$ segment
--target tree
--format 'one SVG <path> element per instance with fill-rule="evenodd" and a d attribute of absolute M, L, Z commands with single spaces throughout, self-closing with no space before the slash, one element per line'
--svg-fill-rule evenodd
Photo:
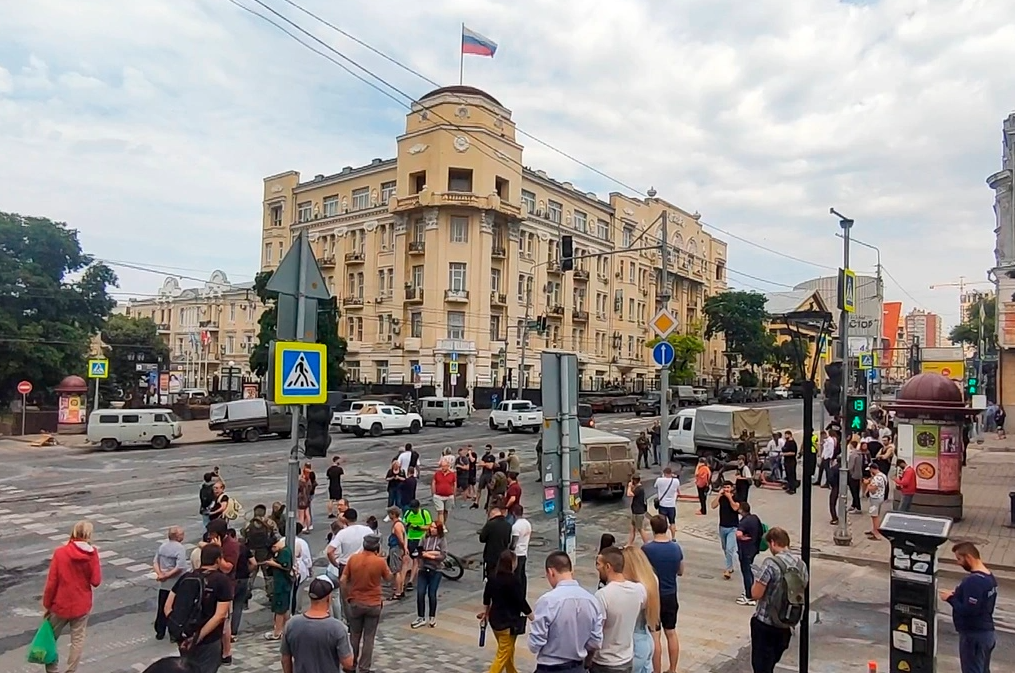
<path fill-rule="evenodd" d="M 101 331 L 101 339 L 109 348 L 107 355 L 109 362 L 109 377 L 103 382 L 107 395 L 113 396 L 120 392 L 138 397 L 139 379 L 144 375 L 138 372 L 136 365 L 140 363 L 156 364 L 169 361 L 169 348 L 158 334 L 157 325 L 149 318 L 134 318 L 121 315 L 110 315 Z"/>
<path fill-rule="evenodd" d="M 770 357 L 775 340 L 773 335 L 767 330 L 766 323 L 768 317 L 765 309 L 766 297 L 760 293 L 744 291 L 728 291 L 711 296 L 704 302 L 703 311 L 706 320 L 704 336 L 706 340 L 720 334 L 724 337 L 727 351 L 739 354 L 744 362 L 754 367 L 764 364 Z"/>
<path fill-rule="evenodd" d="M 800 360 L 802 358 L 806 361 L 809 355 L 809 351 L 810 345 L 805 339 L 802 344 L 795 337 L 773 345 L 770 356 L 770 363 L 780 376 L 788 376 L 793 381 L 803 380 L 807 378 Z"/>
<path fill-rule="evenodd" d="M 268 359 L 270 342 L 276 339 L 277 319 L 277 312 L 275 304 L 277 293 L 269 292 L 266 287 L 272 275 L 271 271 L 257 273 L 254 282 L 254 290 L 262 304 L 266 307 L 259 319 L 259 329 L 258 340 L 251 353 L 249 361 L 251 370 L 261 378 L 265 377 L 269 364 Z M 317 321 L 317 342 L 327 346 L 328 386 L 337 386 L 345 381 L 345 371 L 342 366 L 347 352 L 347 342 L 336 333 L 340 315 L 333 297 L 329 302 L 318 302 Z"/>
<path fill-rule="evenodd" d="M 996 324 L 996 297 L 987 297 L 973 302 L 967 309 L 967 314 L 961 324 L 954 326 L 949 334 L 949 339 L 954 343 L 969 343 L 975 345 L 979 344 L 980 320 L 981 306 L 983 311 L 983 337 L 986 344 L 985 352 L 994 352 L 996 336 L 995 328 Z"/>
<path fill-rule="evenodd" d="M 705 344 L 701 338 L 693 334 L 670 334 L 666 339 L 674 348 L 674 360 L 669 369 L 669 385 L 693 384 L 696 370 L 694 366 L 697 360 L 697 356 L 703 353 L 705 349 Z M 658 338 L 648 341 L 646 347 L 652 348 L 662 340 Z"/>
<path fill-rule="evenodd" d="M 0 403 L 8 403 L 17 394 L 15 388 L 20 379 L 30 380 L 42 396 L 69 374 L 83 374 L 91 337 L 98 333 L 106 317 L 115 305 L 107 290 L 118 283 L 114 272 L 82 251 L 77 232 L 63 223 L 40 217 L 24 217 L 18 214 L 0 212 Z"/>

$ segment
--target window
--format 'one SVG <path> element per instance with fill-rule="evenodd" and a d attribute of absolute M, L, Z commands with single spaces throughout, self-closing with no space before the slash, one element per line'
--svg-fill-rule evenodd
<path fill-rule="evenodd" d="M 282 226 L 283 208 L 281 204 L 271 206 L 270 211 L 270 215 L 271 225 L 277 227 Z"/>
<path fill-rule="evenodd" d="M 634 233 L 633 228 L 629 226 L 624 226 L 623 232 L 622 245 L 625 247 L 631 247 L 633 244 Z"/>
<path fill-rule="evenodd" d="M 423 329 L 423 317 L 421 312 L 412 312 L 410 315 L 410 336 L 416 338 L 421 338 Z"/>
<path fill-rule="evenodd" d="M 725 274 L 725 264 L 722 262 L 717 262 L 715 266 L 715 280 L 720 281 L 724 280 Z"/>
<path fill-rule="evenodd" d="M 377 317 L 377 342 L 389 342 L 392 340 L 391 321 L 392 317 L 391 314 L 379 314 Z"/>
<path fill-rule="evenodd" d="M 527 287 L 527 280 L 528 276 L 525 274 L 518 274 L 517 291 L 517 300 L 524 305 L 528 303 L 528 297 L 526 289 Z"/>
<path fill-rule="evenodd" d="M 526 343 L 528 343 L 528 334 L 526 329 L 524 320 L 518 320 L 516 324 L 516 333 L 515 347 L 519 348 L 521 344 L 521 340 L 523 337 L 526 339 Z"/>
<path fill-rule="evenodd" d="M 357 297 L 362 300 L 364 297 L 364 280 L 365 276 L 363 272 L 359 272 L 356 276 L 357 293 Z"/>
<path fill-rule="evenodd" d="M 360 361 L 354 361 L 346 360 L 344 364 L 348 379 L 354 381 L 359 381 L 361 377 L 360 366 Z"/>
<path fill-rule="evenodd" d="M 466 263 L 451 263 L 449 266 L 449 289 L 456 291 L 465 291 L 467 288 Z"/>
<path fill-rule="evenodd" d="M 327 217 L 338 215 L 340 207 L 340 200 L 338 196 L 332 196 L 324 198 L 323 202 L 324 216 Z"/>
<path fill-rule="evenodd" d="M 229 320 L 232 322 L 236 320 L 236 303 L 230 303 L 229 308 Z"/>
<path fill-rule="evenodd" d="M 424 281 L 424 266 L 422 265 L 412 266 L 412 286 L 415 288 L 422 288 Z"/>
<path fill-rule="evenodd" d="M 465 313 L 460 311 L 451 311 L 447 313 L 447 339 L 465 339 Z"/>
<path fill-rule="evenodd" d="M 409 174 L 410 190 L 410 194 L 417 194 L 423 190 L 427 185 L 426 170 Z"/>
<path fill-rule="evenodd" d="M 495 182 L 495 190 L 498 196 L 501 200 L 508 201 L 510 194 L 510 184 L 507 179 L 496 175 Z"/>
<path fill-rule="evenodd" d="M 347 317 L 348 340 L 353 341 L 363 341 L 363 319 L 360 317 Z"/>
<path fill-rule="evenodd" d="M 424 219 L 420 218 L 415 220 L 413 227 L 413 235 L 412 239 L 414 242 L 421 243 L 425 242 L 425 224 Z"/>
<path fill-rule="evenodd" d="M 394 273 L 394 268 L 390 266 L 387 270 L 387 296 L 391 297 L 393 293 Z"/>
<path fill-rule="evenodd" d="M 499 341 L 502 339 L 501 330 L 501 316 L 491 316 L 490 323 L 490 341 Z"/>
<path fill-rule="evenodd" d="M 351 208 L 353 211 L 365 209 L 370 206 L 369 197 L 369 188 L 366 187 L 358 189 L 352 191 L 352 204 Z"/>
<path fill-rule="evenodd" d="M 587 214 L 581 211 L 575 210 L 573 216 L 574 230 L 581 232 L 587 232 Z"/>
<path fill-rule="evenodd" d="M 628 265 L 628 278 L 630 283 L 635 283 L 636 275 L 636 266 L 633 262 Z"/>
<path fill-rule="evenodd" d="M 685 416 L 682 420 L 681 430 L 686 431 L 691 431 L 693 426 L 693 417 L 689 416 Z"/>
<path fill-rule="evenodd" d="M 272 254 L 273 246 L 270 242 L 265 245 L 265 260 L 266 264 L 270 264 L 272 261 Z"/>
<path fill-rule="evenodd" d="M 450 219 L 450 239 L 452 243 L 467 243 L 469 230 L 469 217 L 453 216 Z"/>
<path fill-rule="evenodd" d="M 633 322 L 635 319 L 635 300 L 632 298 L 628 298 L 628 320 Z"/>
<path fill-rule="evenodd" d="M 136 424 L 140 422 L 140 416 L 137 414 L 125 414 L 121 416 L 121 423 L 128 424 Z"/>
<path fill-rule="evenodd" d="M 599 239 L 604 240 L 610 240 L 610 233 L 609 222 L 601 219 L 597 221 L 597 229 L 596 234 Z"/>
<path fill-rule="evenodd" d="M 392 197 L 393 198 L 396 194 L 396 182 L 394 181 L 381 183 L 381 187 L 380 202 L 382 205 L 386 205 Z"/>
<path fill-rule="evenodd" d="M 308 222 L 312 217 L 312 202 L 306 202 L 298 203 L 298 222 Z"/>
<path fill-rule="evenodd" d="M 235 346 L 235 336 L 231 335 L 227 335 L 227 342 L 226 353 L 236 353 Z"/>
<path fill-rule="evenodd" d="M 546 216 L 549 221 L 560 224 L 562 220 L 562 204 L 551 200 L 547 201 L 547 211 Z"/>
<path fill-rule="evenodd" d="M 347 285 L 346 289 L 348 297 L 353 297 L 357 295 L 356 288 L 356 277 L 354 273 L 349 273 L 347 279 Z"/>
<path fill-rule="evenodd" d="M 471 169 L 464 169 L 450 168 L 448 174 L 448 191 L 453 192 L 472 192 L 473 174 Z"/>
<path fill-rule="evenodd" d="M 495 293 L 499 293 L 501 286 L 501 271 L 498 269 L 491 269 L 491 277 L 490 281 L 491 291 Z"/>
<path fill-rule="evenodd" d="M 355 252 L 364 253 L 365 249 L 365 242 L 366 234 L 364 230 L 354 230 L 352 233 L 352 251 Z"/>
<path fill-rule="evenodd" d="M 536 208 L 536 195 L 532 192 L 526 190 L 522 190 L 521 195 L 521 203 L 523 211 L 530 214 L 534 212 Z"/>
<path fill-rule="evenodd" d="M 104 415 L 99 415 L 99 423 L 104 424 L 117 424 L 119 421 L 119 417 L 116 415 Z"/>

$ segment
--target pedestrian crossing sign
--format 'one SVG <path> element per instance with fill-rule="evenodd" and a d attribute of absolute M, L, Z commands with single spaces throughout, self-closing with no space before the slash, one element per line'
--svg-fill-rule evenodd
<path fill-rule="evenodd" d="M 327 353 L 326 346 L 322 344 L 294 342 L 275 342 L 274 347 L 273 379 L 274 387 L 274 403 L 279 404 L 318 404 L 325 403 L 327 399 Z"/>
<path fill-rule="evenodd" d="M 108 377 L 108 360 L 104 358 L 97 358 L 88 360 L 88 378 L 104 379 Z"/>

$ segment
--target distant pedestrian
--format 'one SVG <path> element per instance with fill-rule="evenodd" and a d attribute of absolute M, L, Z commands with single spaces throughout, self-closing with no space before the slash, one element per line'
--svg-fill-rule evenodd
<path fill-rule="evenodd" d="M 865 468 L 863 454 L 858 443 L 855 439 L 851 439 L 849 443 L 849 449 L 847 467 L 847 483 L 850 491 L 851 499 L 849 513 L 859 513 L 861 510 L 861 505 L 860 498 L 862 481 L 864 477 Z"/>
<path fill-rule="evenodd" d="M 909 512 L 911 508 L 913 499 L 917 490 L 917 481 L 915 469 L 900 458 L 896 462 L 896 467 L 898 476 L 895 481 L 896 486 L 900 495 L 898 511 L 905 512 Z"/>
<path fill-rule="evenodd" d="M 297 522 L 302 525 L 303 531 L 309 531 L 310 525 L 310 513 L 309 515 L 311 492 L 312 486 L 306 474 L 305 468 L 300 474 L 298 479 L 297 494 Z"/>
<path fill-rule="evenodd" d="M 479 532 L 479 541 L 484 545 L 483 554 L 484 572 L 483 577 L 486 579 L 491 577 L 502 552 L 510 548 L 512 537 L 512 525 L 507 519 L 503 510 L 495 506 L 490 509 L 488 520 Z"/>
<path fill-rule="evenodd" d="M 624 574 L 625 559 L 622 551 L 617 546 L 601 551 L 596 560 L 597 571 L 606 585 L 597 591 L 596 596 L 604 615 L 603 634 L 603 645 L 592 653 L 589 673 L 615 673 L 632 670 L 634 655 L 634 631 L 647 602 L 647 592 L 643 585 L 627 579 Z"/>
<path fill-rule="evenodd" d="M 802 620 L 804 591 L 809 581 L 808 569 L 801 559 L 789 551 L 790 541 L 788 533 L 782 528 L 774 527 L 765 534 L 764 540 L 768 545 L 771 557 L 765 559 L 752 587 L 751 598 L 758 602 L 751 624 L 751 653 L 753 673 L 773 673 L 783 654 L 788 647 L 792 636 L 792 629 Z"/>
<path fill-rule="evenodd" d="M 286 673 L 340 673 L 354 670 L 355 660 L 348 631 L 345 624 L 331 616 L 330 603 L 334 586 L 328 577 L 320 577 L 313 580 L 309 587 L 310 607 L 302 614 L 294 616 L 286 625 L 280 646 L 282 670 Z"/>
<path fill-rule="evenodd" d="M 290 597 L 293 590 L 293 578 L 294 574 L 293 559 L 293 551 L 286 545 L 285 538 L 279 538 L 272 547 L 273 556 L 261 564 L 270 568 L 273 574 L 273 592 L 271 604 L 271 610 L 274 616 L 272 630 L 263 634 L 266 640 L 281 640 L 283 630 L 289 617 L 291 608 Z"/>
<path fill-rule="evenodd" d="M 437 523 L 445 524 L 449 517 L 450 511 L 454 506 L 455 494 L 457 479 L 454 469 L 453 457 L 451 462 L 442 459 L 438 470 L 434 473 L 431 483 L 431 488 Z"/>
<path fill-rule="evenodd" d="M 326 477 L 328 480 L 329 498 L 328 505 L 328 516 L 331 520 L 337 517 L 336 506 L 338 501 L 343 498 L 342 478 L 344 475 L 344 469 L 341 465 L 341 458 L 338 456 L 334 456 L 332 465 L 326 470 Z"/>
<path fill-rule="evenodd" d="M 189 569 L 189 559 L 183 543 L 184 537 L 184 532 L 181 526 L 171 526 L 168 531 L 166 540 L 159 547 L 153 559 L 153 571 L 159 586 L 156 615 L 154 625 L 157 641 L 165 638 L 167 628 L 165 610 L 165 604 L 171 590 L 178 578 Z"/>
<path fill-rule="evenodd" d="M 51 625 L 55 638 L 59 638 L 65 628 L 69 627 L 71 642 L 65 672 L 74 673 L 79 665 L 83 651 L 87 622 L 93 606 L 93 591 L 101 584 L 101 572 L 98 551 L 92 544 L 93 524 L 87 521 L 79 521 L 72 528 L 69 541 L 54 550 L 50 563 L 42 598 L 44 617 Z M 58 662 L 46 665 L 46 673 L 55 673 L 59 670 Z"/>
<path fill-rule="evenodd" d="M 536 656 L 535 673 L 584 673 L 586 659 L 590 653 L 602 647 L 604 615 L 598 601 L 573 578 L 573 568 L 569 557 L 564 551 L 553 551 L 547 557 L 545 563 L 546 578 L 552 589 L 537 600 L 528 637 L 528 647 Z"/>
<path fill-rule="evenodd" d="M 707 496 L 709 492 L 711 482 L 712 474 L 711 470 L 705 457 L 700 457 L 696 466 L 694 478 L 700 507 L 698 515 L 706 515 L 707 511 Z"/>
<path fill-rule="evenodd" d="M 634 647 L 632 667 L 632 673 L 652 673 L 654 651 L 659 647 L 660 615 L 660 597 L 657 577 L 647 557 L 642 550 L 628 545 L 622 550 L 624 559 L 624 575 L 626 579 L 641 584 L 647 593 L 645 605 L 638 617 L 634 632 Z"/>
<path fill-rule="evenodd" d="M 1004 426 L 1006 418 L 1006 412 L 1003 406 L 999 404 L 997 407 L 994 417 L 998 438 L 1002 439 L 1006 437 L 1006 432 Z"/>
<path fill-rule="evenodd" d="M 297 522 L 297 534 L 294 541 L 294 565 L 295 573 L 294 588 L 292 600 L 293 612 L 298 611 L 302 605 L 300 601 L 301 595 L 300 588 L 311 581 L 313 570 L 313 557 L 308 540 L 302 536 L 302 525 Z"/>
<path fill-rule="evenodd" d="M 651 447 L 651 441 L 646 431 L 641 431 L 635 441 L 637 451 L 636 468 L 641 468 L 643 463 L 646 470 L 650 469 L 649 462 L 649 454 Z"/>
<path fill-rule="evenodd" d="M 653 465 L 656 466 L 660 465 L 661 428 L 659 421 L 653 422 L 653 424 L 649 432 L 653 455 Z"/>
<path fill-rule="evenodd" d="M 208 511 L 208 519 L 209 523 L 217 519 L 225 518 L 230 507 L 229 504 L 230 497 L 226 494 L 226 486 L 224 481 L 217 479 L 213 482 L 212 489 L 214 498 L 213 502 Z"/>
<path fill-rule="evenodd" d="M 521 473 L 521 465 L 519 456 L 518 456 L 515 448 L 509 448 L 507 455 L 507 472 Z"/>
<path fill-rule="evenodd" d="M 678 593 L 678 579 L 684 573 L 684 555 L 681 546 L 668 535 L 668 523 L 663 515 L 655 515 L 649 521 L 654 538 L 640 549 L 649 561 L 658 581 L 659 603 L 659 622 L 666 641 L 669 666 L 668 671 L 676 671 L 680 648 L 678 633 L 676 629 L 679 606 Z M 657 632 L 653 657 L 653 671 L 663 671 L 661 641 Z"/>
<path fill-rule="evenodd" d="M 393 589 L 392 600 L 399 600 L 404 598 L 406 576 L 412 563 L 408 547 L 406 526 L 401 519 L 402 513 L 396 506 L 388 509 L 388 517 L 391 521 L 391 531 L 388 537 L 387 564 L 393 575 Z"/>
<path fill-rule="evenodd" d="M 527 601 L 524 588 L 516 573 L 516 558 L 510 550 L 506 550 L 499 558 L 494 572 L 485 585 L 483 596 L 484 610 L 477 615 L 481 622 L 488 623 L 496 639 L 497 649 L 488 673 L 519 673 L 514 661 L 516 637 L 525 632 L 525 619 L 532 619 L 532 610 Z"/>
<path fill-rule="evenodd" d="M 414 500 L 409 503 L 409 509 L 404 513 L 403 518 L 406 528 L 407 546 L 411 561 L 409 568 L 405 575 L 405 589 L 410 588 L 414 579 L 418 574 L 421 564 L 420 552 L 423 540 L 433 521 L 430 512 L 422 507 L 418 500 Z"/>
<path fill-rule="evenodd" d="M 463 446 L 458 449 L 455 461 L 456 488 L 455 495 L 463 501 L 469 500 L 469 473 L 470 461 L 465 447 Z"/>
<path fill-rule="evenodd" d="M 494 454 L 492 445 L 488 444 L 484 448 L 484 454 L 479 458 L 478 465 L 480 470 L 477 485 L 478 489 L 477 496 L 471 507 L 473 509 L 479 509 L 479 494 L 485 492 L 487 504 L 483 506 L 488 507 L 489 503 L 489 487 L 492 480 L 496 466 L 496 458 Z M 537 474 L 539 469 L 537 466 Z"/>
<path fill-rule="evenodd" d="M 387 507 L 397 507 L 401 506 L 399 500 L 399 489 L 401 481 L 406 477 L 405 473 L 401 469 L 400 464 L 398 459 L 393 459 L 385 475 L 387 494 Z"/>
<path fill-rule="evenodd" d="M 202 526 L 206 526 L 209 521 L 208 514 L 212 507 L 215 499 L 214 490 L 214 483 L 216 476 L 214 472 L 206 472 L 203 476 L 203 482 L 199 491 L 199 502 L 200 500 L 199 512 L 202 517 Z"/>
<path fill-rule="evenodd" d="M 711 507 L 718 510 L 719 519 L 718 523 L 719 537 L 720 544 L 723 550 L 725 559 L 725 569 L 723 573 L 723 579 L 730 580 L 734 572 L 733 564 L 736 553 L 736 532 L 739 525 L 739 517 L 738 512 L 741 505 L 734 495 L 732 482 L 725 481 L 718 495 L 713 500 Z"/>
<path fill-rule="evenodd" d="M 436 627 L 437 601 L 437 595 L 442 575 L 440 571 L 447 554 L 447 543 L 443 526 L 439 522 L 435 522 L 430 525 L 427 535 L 423 540 L 420 549 L 421 560 L 418 578 L 417 595 L 417 618 L 409 625 L 414 629 L 420 628 L 428 623 L 425 618 L 429 615 L 429 627 Z M 427 611 L 427 604 L 429 600 L 429 611 Z"/>
<path fill-rule="evenodd" d="M 836 525 L 839 523 L 838 514 L 838 503 L 840 495 L 840 467 L 838 459 L 832 459 L 826 469 L 826 475 L 829 490 L 828 502 L 830 517 L 830 525 Z"/>
<path fill-rule="evenodd" d="M 234 595 L 232 581 L 220 568 L 223 550 L 219 545 L 209 544 L 200 549 L 200 567 L 182 575 L 176 582 L 167 599 L 165 608 L 171 635 L 175 640 L 180 653 L 196 673 L 216 673 L 222 663 L 224 627 Z M 196 610 L 198 615 L 196 621 L 191 621 Z"/>
<path fill-rule="evenodd" d="M 364 538 L 362 550 L 352 555 L 345 567 L 340 580 L 343 594 L 347 602 L 349 630 L 358 673 L 368 673 L 372 671 L 374 643 L 382 611 L 382 582 L 392 579 L 392 573 L 384 559 L 380 555 L 380 539 L 373 534 Z"/>
<path fill-rule="evenodd" d="M 309 485 L 308 494 L 307 519 L 305 523 L 306 532 L 313 532 L 313 513 L 312 504 L 315 497 L 318 484 L 316 474 L 313 469 L 311 462 L 307 461 L 304 464 L 301 474 L 306 480 Z"/>
<path fill-rule="evenodd" d="M 747 464 L 745 455 L 741 454 L 737 458 L 736 475 L 734 483 L 734 491 L 737 502 L 747 502 L 751 485 L 753 481 L 753 475 L 751 469 Z"/>
<path fill-rule="evenodd" d="M 265 580 L 265 591 L 270 601 L 271 592 L 271 575 L 270 570 L 260 564 L 271 556 L 271 548 L 279 534 L 274 522 L 267 514 L 267 510 L 264 504 L 256 504 L 252 511 L 252 518 L 242 530 L 241 534 L 248 549 L 252 554 L 257 567 L 262 569 Z M 257 569 L 255 569 L 254 576 L 256 577 Z"/>
<path fill-rule="evenodd" d="M 641 482 L 640 476 L 636 474 L 631 477 L 626 489 L 626 494 L 630 501 L 630 528 L 627 546 L 632 546 L 635 542 L 636 537 L 640 537 L 643 543 L 647 542 L 649 537 L 645 530 L 647 507 L 646 495 L 644 486 Z"/>
<path fill-rule="evenodd" d="M 655 505 L 658 512 L 666 518 L 669 524 L 671 533 L 676 534 L 676 508 L 680 487 L 679 480 L 671 468 L 667 466 L 663 471 L 662 476 L 656 479 L 654 484 L 656 492 Z"/>
<path fill-rule="evenodd" d="M 825 480 L 824 488 L 831 488 L 831 480 L 829 476 L 829 472 L 836 456 L 836 446 L 835 439 L 826 431 L 821 431 L 821 468 L 817 478 L 814 483 L 821 486 L 821 476 L 824 475 Z"/>
<path fill-rule="evenodd" d="M 507 488 L 505 494 L 505 501 L 503 509 L 508 522 L 512 524 L 521 513 L 522 509 L 522 488 L 519 479 L 519 472 L 507 471 Z"/>
<path fill-rule="evenodd" d="M 531 523 L 524 517 L 524 513 L 520 509 L 519 514 L 511 528 L 511 543 L 510 548 L 515 557 L 515 572 L 522 586 L 523 592 L 527 591 L 527 580 L 526 569 L 527 559 L 532 533 Z"/>
<path fill-rule="evenodd" d="M 477 489 L 478 479 L 478 456 L 471 444 L 468 444 L 466 453 L 469 459 L 467 499 L 472 500 L 474 505 L 478 500 L 478 493 Z"/>
<path fill-rule="evenodd" d="M 235 576 L 234 595 L 230 613 L 229 630 L 228 634 L 231 640 L 235 640 L 242 624 L 242 617 L 249 601 L 251 586 L 251 576 L 257 567 L 252 553 L 243 540 L 238 540 L 239 549 L 238 558 L 235 569 Z M 233 529 L 229 529 L 228 534 L 235 538 L 237 532 Z M 306 544 L 306 540 L 299 540 L 299 542 Z"/>
<path fill-rule="evenodd" d="M 940 598 L 951 605 L 954 626 L 959 635 L 959 659 L 962 673 L 989 673 L 992 653 L 996 644 L 995 625 L 993 615 L 996 605 L 998 586 L 996 578 L 981 560 L 980 552 L 974 544 L 969 542 L 960 542 L 952 547 L 952 551 L 960 565 L 969 573 L 953 591 L 941 591 Z"/>
<path fill-rule="evenodd" d="M 396 457 L 396 459 L 402 472 L 407 473 L 409 468 L 414 466 L 412 463 L 412 458 L 413 456 L 411 443 L 407 443 Z"/>
<path fill-rule="evenodd" d="M 739 503 L 740 520 L 736 533 L 739 563 L 744 585 L 744 591 L 737 600 L 738 605 L 756 606 L 756 601 L 751 597 L 754 580 L 753 571 L 753 563 L 760 550 L 764 531 L 762 522 L 758 516 L 752 513 L 749 503 Z"/>
<path fill-rule="evenodd" d="M 410 465 L 405 477 L 399 485 L 398 496 L 398 505 L 403 511 L 408 508 L 408 504 L 417 499 L 418 473 L 416 467 Z"/>
<path fill-rule="evenodd" d="M 800 451 L 792 432 L 788 430 L 784 434 L 784 441 L 782 447 L 782 459 L 786 482 L 785 489 L 787 493 L 791 495 L 796 493 L 799 483 L 797 471 L 797 463 L 798 455 Z M 737 498 L 742 502 L 748 502 L 745 492 L 743 499 Z M 738 495 L 740 483 L 738 474 Z M 810 478 L 810 475 L 804 475 L 804 478 Z"/>
<path fill-rule="evenodd" d="M 880 510 L 886 499 L 889 488 L 888 477 L 881 472 L 879 463 L 875 461 L 870 465 L 871 476 L 866 485 L 866 490 L 869 497 L 868 506 L 868 513 L 871 519 L 871 530 L 865 533 L 868 538 L 876 540 L 883 539 L 879 532 Z"/>
<path fill-rule="evenodd" d="M 326 555 L 330 563 L 327 573 L 334 579 L 337 587 L 345 566 L 353 555 L 363 549 L 363 539 L 375 533 L 369 526 L 358 522 L 358 512 L 350 507 L 344 514 L 348 524 L 333 536 L 326 549 Z M 347 609 L 344 592 L 339 591 L 332 596 L 337 601 L 336 610 L 336 616 L 347 616 Z"/>

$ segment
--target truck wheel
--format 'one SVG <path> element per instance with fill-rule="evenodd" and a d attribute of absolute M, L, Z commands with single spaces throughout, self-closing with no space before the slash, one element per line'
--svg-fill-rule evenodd
<path fill-rule="evenodd" d="M 243 434 L 240 430 L 235 430 L 230 432 L 230 438 L 232 442 L 237 443 L 243 441 Z"/>
<path fill-rule="evenodd" d="M 443 418 L 437 418 L 435 421 L 435 425 L 440 428 L 442 428 L 445 426 L 445 422 Z"/>
<path fill-rule="evenodd" d="M 535 434 L 539 434 L 540 433 L 542 428 L 540 428 L 542 427 L 537 425 L 532 428 L 532 432 Z"/>
<path fill-rule="evenodd" d="M 116 439 L 110 438 L 101 439 L 100 446 L 103 451 L 113 451 L 119 447 L 119 443 Z"/>
<path fill-rule="evenodd" d="M 493 419 L 491 417 L 489 420 L 489 428 L 492 430 L 497 430 L 497 426 Z"/>
<path fill-rule="evenodd" d="M 512 421 L 508 419 L 507 424 L 507 429 L 509 433 L 515 433 L 516 431 L 515 427 Z"/>
<path fill-rule="evenodd" d="M 249 428 L 244 431 L 243 436 L 244 440 L 248 442 L 255 442 L 259 439 L 260 435 L 260 431 L 256 428 Z"/>
<path fill-rule="evenodd" d="M 151 441 L 151 447 L 157 450 L 162 450 L 168 447 L 170 443 L 166 437 L 162 436 L 154 436 Z"/>
<path fill-rule="evenodd" d="M 463 421 L 462 419 L 458 419 L 454 421 L 455 426 L 458 427 L 462 427 L 463 423 Z"/>
<path fill-rule="evenodd" d="M 358 438 L 362 438 L 365 434 L 363 430 L 359 428 L 356 428 L 352 430 L 353 434 Z"/>
<path fill-rule="evenodd" d="M 636 417 L 641 417 L 642 413 L 641 411 L 637 411 L 636 409 L 635 413 Z"/>
<path fill-rule="evenodd" d="M 378 437 L 382 435 L 383 431 L 383 426 L 379 423 L 373 423 L 370 428 L 370 435 L 373 437 Z"/>
<path fill-rule="evenodd" d="M 421 426 L 420 422 L 413 420 L 410 425 L 409 432 L 412 434 L 417 434 L 420 432 Z"/>
<path fill-rule="evenodd" d="M 285 433 L 280 433 L 279 432 L 278 437 L 283 440 L 287 440 L 291 438 L 291 432 L 287 432 Z"/>

